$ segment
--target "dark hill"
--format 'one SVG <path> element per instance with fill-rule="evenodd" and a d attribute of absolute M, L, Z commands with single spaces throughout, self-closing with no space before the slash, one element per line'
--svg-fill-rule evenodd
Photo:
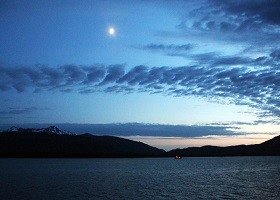
<path fill-rule="evenodd" d="M 250 145 L 244 145 L 232 146 L 224 147 L 210 146 L 196 147 L 192 147 L 181 149 L 175 149 L 168 152 L 166 153 L 170 156 L 173 156 L 178 155 L 186 157 L 206 157 L 213 156 L 211 157 L 226 156 L 280 156 L 280 135 L 260 144 Z"/>
<path fill-rule="evenodd" d="M 60 134 L 45 132 L 35 133 L 31 131 L 21 131 L 19 132 L 4 132 L 0 133 L 0 157 L 155 157 L 162 156 L 167 152 L 150 146 L 143 143 L 117 137 L 109 136 L 96 136 L 89 134 L 78 135 L 70 134 Z"/>
<path fill-rule="evenodd" d="M 13 127 L 6 131 L 0 133 L 0 157 L 56 157 L 99 158 L 108 157 L 112 158 L 129 157 L 163 157 L 179 155 L 185 157 L 234 156 L 280 156 L 280 136 L 275 137 L 272 139 L 259 144 L 251 145 L 243 145 L 223 147 L 213 146 L 193 147 L 182 149 L 177 149 L 166 152 L 165 151 L 148 145 L 143 143 L 117 137 L 109 136 L 95 136 L 88 133 L 81 135 L 77 135 L 61 130 L 54 126 L 40 129 L 26 129 Z"/>

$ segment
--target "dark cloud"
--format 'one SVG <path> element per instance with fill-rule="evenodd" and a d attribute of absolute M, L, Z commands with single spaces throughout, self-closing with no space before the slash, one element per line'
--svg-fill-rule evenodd
<path fill-rule="evenodd" d="M 117 80 L 123 76 L 124 74 L 124 66 L 120 65 L 112 65 L 108 67 L 106 76 L 102 82 L 101 81 L 100 85 L 105 85 L 111 82 L 113 82 Z"/>
<path fill-rule="evenodd" d="M 219 65 L 224 65 L 222 66 L 229 65 L 246 65 L 250 64 L 255 60 L 253 60 L 249 58 L 243 57 L 239 57 L 233 56 L 235 57 L 221 57 L 214 59 L 213 58 L 213 62 L 212 64 L 216 66 Z"/>
<path fill-rule="evenodd" d="M 86 79 L 83 83 L 85 84 L 89 84 L 93 83 L 98 82 L 105 76 L 106 71 L 104 66 L 102 67 L 103 66 L 98 67 L 100 66 L 94 66 L 90 67 L 85 67 L 84 70 L 85 71 L 87 72 Z"/>
<path fill-rule="evenodd" d="M 280 99 L 279 101 L 280 89 L 279 48 L 272 51 L 269 55 L 254 59 L 247 57 L 220 57 L 211 55 L 207 55 L 208 59 L 208 64 L 200 65 L 193 65 L 178 67 L 150 67 L 142 65 L 134 67 L 126 72 L 123 65 L 100 66 L 101 65 L 85 66 L 66 65 L 55 68 L 44 66 L 22 67 L 7 68 L 0 66 L 0 88 L 2 92 L 13 89 L 19 92 L 25 92 L 31 89 L 33 92 L 40 92 L 46 90 L 50 90 L 60 92 L 77 92 L 85 94 L 96 92 L 123 93 L 125 94 L 143 92 L 154 94 L 155 93 L 161 93 L 165 95 L 180 96 L 189 96 L 189 95 L 202 97 L 212 101 L 242 105 L 246 105 L 263 110 L 267 114 L 280 117 Z"/>
<path fill-rule="evenodd" d="M 153 52 L 159 52 L 169 56 L 184 56 L 188 55 L 195 46 L 196 45 L 192 44 L 188 43 L 188 44 L 181 45 L 169 44 L 170 45 L 162 44 L 149 44 L 144 46 L 138 47 L 136 47 L 136 49 L 145 50 Z"/>
<path fill-rule="evenodd" d="M 122 83 L 126 82 L 132 85 L 137 84 L 141 81 L 147 77 L 148 73 L 147 74 L 148 68 L 148 67 L 141 65 L 135 67 L 127 73 L 116 82 L 118 83 Z"/>
<path fill-rule="evenodd" d="M 193 48 L 194 45 L 192 44 L 178 45 L 172 44 L 168 45 L 160 44 L 151 44 L 141 47 L 141 49 L 157 51 L 188 51 Z"/>
<path fill-rule="evenodd" d="M 116 135 L 129 136 L 133 135 L 146 136 L 154 136 L 177 137 L 196 137 L 208 135 L 231 135 L 238 134 L 233 132 L 226 130 L 231 127 L 225 126 L 224 127 L 218 126 L 185 126 L 175 125 L 177 126 L 169 125 L 162 125 L 144 124 L 133 123 L 129 124 L 118 124 L 92 125 L 91 130 L 93 134 L 98 134 L 103 133 L 101 134 Z"/>
<path fill-rule="evenodd" d="M 280 17 L 279 13 L 280 7 L 280 2 L 277 0 L 252 0 L 248 1 L 232 0 L 219 0 L 217 1 L 210 1 L 210 3 L 222 8 L 222 10 L 232 14 L 245 16 L 248 18 L 255 18 L 270 24 L 275 24 L 279 25 L 280 23 Z"/>
<path fill-rule="evenodd" d="M 252 45 L 256 48 L 264 49 L 267 46 L 271 47 L 271 44 L 275 44 L 280 42 L 279 32 L 280 24 L 280 17 L 279 13 L 280 7 L 280 2 L 277 0 L 250 0 L 246 1 L 236 0 L 207 0 L 205 1 L 198 1 L 194 4 L 187 1 L 180 1 L 180 3 L 185 9 L 180 15 L 181 21 L 177 27 L 185 33 L 184 37 L 188 37 L 190 35 L 197 36 L 197 38 L 212 38 L 216 41 L 226 41 L 236 43 L 244 43 Z"/>
<path fill-rule="evenodd" d="M 280 49 L 278 49 L 274 51 L 270 54 L 270 56 L 273 60 L 280 61 Z"/>
<path fill-rule="evenodd" d="M 48 108 L 41 109 L 43 108 L 31 107 L 28 107 L 24 108 L 20 108 L 22 109 L 15 108 L 11 108 L 3 110 L 0 110 L 0 115 L 18 115 L 25 114 L 40 110 L 45 110 Z"/>
<path fill-rule="evenodd" d="M 86 133 L 90 133 L 96 135 L 102 135 L 125 136 L 147 136 L 170 137 L 197 137 L 215 135 L 239 135 L 243 133 L 233 132 L 234 127 L 227 125 L 222 126 L 218 125 L 206 125 L 196 126 L 174 125 L 151 124 L 135 123 L 125 123 L 123 124 L 16 124 L 0 125 L 0 131 L 7 129 L 13 126 L 27 128 L 39 128 L 46 127 L 51 125 L 55 125 L 62 129 L 78 134 Z"/>
<path fill-rule="evenodd" d="M 236 25 L 232 24 L 233 23 L 225 22 L 224 21 L 220 23 L 220 30 L 223 32 L 232 32 L 235 28 L 236 30 Z M 207 23 L 208 25 L 208 22 Z"/>
<path fill-rule="evenodd" d="M 71 84 L 73 84 L 78 81 L 85 79 L 86 74 L 85 73 L 79 66 L 71 65 L 67 65 L 62 67 L 63 74 L 63 77 L 67 78 L 66 79 L 66 83 L 65 83 L 66 85 Z"/>

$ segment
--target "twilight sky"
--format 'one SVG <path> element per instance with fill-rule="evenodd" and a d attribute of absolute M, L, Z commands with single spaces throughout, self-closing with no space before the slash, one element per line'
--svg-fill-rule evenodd
<path fill-rule="evenodd" d="M 12 125 L 29 127 L 53 124 L 76 133 L 87 132 L 122 136 L 167 149 L 175 147 L 198 146 L 209 144 L 214 145 L 224 145 L 259 143 L 280 134 L 280 0 L 270 0 L 243 1 L 235 0 L 198 1 L 168 0 L 119 0 L 67 0 L 44 1 L 32 0 L 0 0 L 0 128 L 4 129 Z M 113 35 L 108 32 L 110 28 L 116 29 Z"/>

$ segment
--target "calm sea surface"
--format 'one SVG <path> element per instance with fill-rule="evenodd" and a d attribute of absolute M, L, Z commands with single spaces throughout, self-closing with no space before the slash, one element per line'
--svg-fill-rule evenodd
<path fill-rule="evenodd" d="M 178 160 L 171 158 L 137 159 L 0 159 L 0 199 L 6 200 L 15 199 L 34 199 L 38 200 L 43 199 L 153 199 L 267 199 L 280 199 L 280 157 L 224 157 L 220 158 L 185 158 Z"/>

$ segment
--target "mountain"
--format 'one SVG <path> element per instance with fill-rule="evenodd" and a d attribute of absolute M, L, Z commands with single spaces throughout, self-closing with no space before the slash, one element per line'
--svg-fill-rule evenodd
<path fill-rule="evenodd" d="M 66 131 L 61 130 L 53 125 L 47 128 L 36 129 L 30 128 L 26 129 L 13 127 L 0 133 L 0 157 L 76 157 L 101 158 L 108 157 L 112 158 L 129 157 L 174 157 L 177 155 L 184 157 L 237 156 L 280 156 L 280 135 L 260 144 L 250 145 L 242 145 L 223 147 L 214 146 L 192 147 L 181 149 L 175 149 L 168 152 L 148 145 L 143 143 L 112 136 L 95 136 L 88 133 L 80 135 L 76 135 Z"/>
<path fill-rule="evenodd" d="M 24 128 L 12 127 L 5 131 L 3 132 L 25 132 L 40 133 L 44 132 L 48 133 L 63 134 L 72 134 L 72 133 L 68 131 L 62 130 L 55 126 L 48 126 L 50 127 L 37 129 L 33 128 Z"/>
<path fill-rule="evenodd" d="M 30 129 L 16 128 L 14 127 L 4 132 L 0 133 L 0 157 L 92 157 L 96 158 L 101 157 L 156 157 L 163 156 L 166 152 L 163 150 L 152 147 L 143 143 L 117 137 L 109 136 L 95 136 L 88 133 L 81 135 L 69 134 L 53 126 L 41 129 Z"/>
<path fill-rule="evenodd" d="M 242 145 L 223 147 L 214 146 L 192 147 L 181 149 L 175 149 L 168 152 L 166 153 L 170 156 L 174 156 L 177 155 L 185 157 L 209 157 L 230 156 L 280 156 L 280 135 L 271 139 L 260 144 L 250 145 Z"/>

